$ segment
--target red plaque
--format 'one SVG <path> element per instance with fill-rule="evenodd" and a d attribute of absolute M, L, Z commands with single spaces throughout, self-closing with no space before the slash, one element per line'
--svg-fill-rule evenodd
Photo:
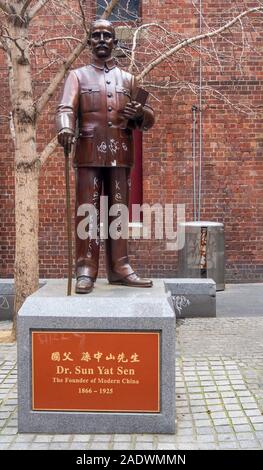
<path fill-rule="evenodd" d="M 32 410 L 71 411 L 154 412 L 160 412 L 160 332 L 103 332 L 33 331 L 32 336 Z"/>

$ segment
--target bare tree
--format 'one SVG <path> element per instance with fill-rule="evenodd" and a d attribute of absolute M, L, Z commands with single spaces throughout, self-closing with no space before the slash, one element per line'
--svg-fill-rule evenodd
<path fill-rule="evenodd" d="M 57 8 L 56 2 L 49 0 L 18 0 L 6 1 L 0 0 L 0 7 L 2 13 L 0 19 L 1 30 L 0 45 L 5 53 L 8 66 L 10 98 L 12 107 L 11 122 L 11 127 L 15 150 L 15 214 L 16 236 L 15 273 L 15 312 L 17 313 L 27 296 L 38 289 L 39 281 L 38 236 L 39 215 L 38 204 L 38 187 L 39 175 L 41 166 L 53 151 L 56 145 L 54 138 L 39 155 L 37 148 L 37 126 L 39 118 L 45 107 L 55 92 L 58 86 L 73 63 L 85 48 L 87 43 L 87 30 L 80 0 L 79 4 L 79 16 L 85 26 L 82 39 L 71 50 L 67 58 L 63 58 L 63 61 L 47 88 L 36 101 L 34 96 L 31 51 L 33 45 L 30 40 L 30 28 L 36 16 L 40 14 L 43 8 L 48 5 Z M 112 1 L 109 5 L 105 17 L 109 16 L 116 1 Z M 49 37 L 46 42 L 55 40 Z"/>
<path fill-rule="evenodd" d="M 47 105 L 73 63 L 86 48 L 88 29 L 85 13 L 85 0 L 70 1 L 46 0 L 0 0 L 0 47 L 5 53 L 8 68 L 10 97 L 12 109 L 10 127 L 15 149 L 15 195 L 16 239 L 15 274 L 15 312 L 17 312 L 27 297 L 38 288 L 39 280 L 38 241 L 38 185 L 40 169 L 54 150 L 57 144 L 55 136 L 40 153 L 38 150 L 37 139 L 38 122 Z M 157 21 L 147 24 L 140 24 L 136 17 L 133 26 L 128 21 L 126 28 L 131 34 L 126 46 L 120 45 L 122 52 L 126 57 L 129 68 L 145 86 L 149 86 L 153 94 L 155 89 L 169 88 L 177 93 L 186 88 L 195 93 L 199 86 L 182 76 L 187 66 L 191 69 L 193 63 L 201 54 L 207 64 L 212 63 L 220 68 L 228 61 L 233 60 L 233 56 L 223 53 L 217 42 L 218 38 L 227 41 L 238 54 L 237 67 L 242 68 L 242 61 L 249 50 L 254 47 L 251 39 L 246 31 L 247 21 L 251 22 L 248 29 L 251 31 L 253 24 L 263 12 L 262 2 L 255 2 L 255 6 L 248 8 L 243 4 L 243 9 L 231 9 L 226 17 L 216 21 L 216 25 L 209 25 L 203 16 L 203 31 L 185 38 L 181 33 L 170 32 L 166 26 Z M 60 36 L 40 37 L 36 40 L 32 39 L 31 28 L 35 20 L 41 21 L 42 14 L 48 8 L 53 13 L 64 33 Z M 37 80 L 43 70 L 56 66 L 56 70 L 47 88 L 37 97 L 32 81 Z M 154 82 L 150 77 L 153 70 L 165 61 L 170 67 L 171 74 L 160 82 Z M 46 63 L 40 71 L 34 72 L 33 62 L 37 60 L 37 52 L 41 48 L 46 58 Z M 108 19 L 119 0 L 105 1 L 105 10 L 102 17 Z M 61 24 L 60 14 L 61 10 L 72 18 L 71 24 Z M 61 55 L 60 48 L 56 47 L 61 41 L 68 50 L 67 56 Z M 82 32 L 82 38 L 76 35 L 76 23 Z M 214 91 L 219 97 L 228 100 L 218 91 Z M 184 66 L 174 68 L 175 62 Z M 198 12 L 194 3 L 193 15 Z M 50 51 L 50 44 L 54 45 Z"/>

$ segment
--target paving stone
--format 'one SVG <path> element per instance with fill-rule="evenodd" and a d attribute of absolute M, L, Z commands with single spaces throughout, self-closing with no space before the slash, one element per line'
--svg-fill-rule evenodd
<path fill-rule="evenodd" d="M 231 419 L 232 418 L 244 417 L 244 411 L 239 409 L 240 410 L 228 410 L 228 413 Z"/>
<path fill-rule="evenodd" d="M 109 450 L 110 448 L 110 443 L 108 442 L 93 442 L 89 448 L 89 450 Z"/>
<path fill-rule="evenodd" d="M 208 408 L 211 413 L 214 412 L 222 412 L 220 411 L 224 410 L 223 406 L 220 402 L 220 404 L 212 405 L 208 405 Z"/>
<path fill-rule="evenodd" d="M 53 438 L 52 442 L 60 442 L 64 443 L 69 441 L 71 439 L 71 435 L 63 434 L 55 434 Z"/>
<path fill-rule="evenodd" d="M 186 429 L 178 430 L 177 434 L 176 432 L 176 437 L 179 438 L 183 439 L 188 440 L 194 436 L 195 434 L 195 432 L 193 428 L 184 428 Z"/>
<path fill-rule="evenodd" d="M 32 450 L 48 450 L 49 448 L 49 443 L 43 444 L 45 443 L 33 443 L 29 445 L 29 449 Z"/>
<path fill-rule="evenodd" d="M 130 446 L 128 443 L 122 442 L 117 442 L 113 444 L 112 449 L 115 450 L 133 450 L 134 448 L 134 446 L 130 444 Z"/>
<path fill-rule="evenodd" d="M 137 435 L 136 436 L 136 443 L 141 442 L 152 442 L 154 438 L 152 434 L 139 434 Z M 163 437 L 170 437 L 170 435 L 163 435 Z"/>
<path fill-rule="evenodd" d="M 247 440 L 249 441 L 244 440 L 242 442 L 241 440 L 239 444 L 242 450 L 243 449 L 251 449 L 260 448 L 260 447 L 259 443 L 255 440 Z"/>
<path fill-rule="evenodd" d="M 174 437 L 174 435 L 158 435 L 158 442 L 161 443 L 165 442 L 170 443 L 171 443 L 171 444 L 175 442 L 175 437 L 179 432 L 182 432 L 178 430 L 178 431 Z"/>
<path fill-rule="evenodd" d="M 260 416 L 251 416 L 250 419 L 252 423 L 262 423 L 263 425 L 263 417 L 262 415 Z"/>
<path fill-rule="evenodd" d="M 233 396 L 233 390 L 230 385 L 221 385 L 217 384 L 217 387 L 219 391 L 221 394 L 222 396 L 222 392 L 230 392 L 231 390 Z"/>
<path fill-rule="evenodd" d="M 17 430 L 16 428 L 5 426 L 7 427 L 4 427 L 1 431 L 1 435 L 13 435 L 17 434 Z M 1 438 L 0 440 L 1 442 Z"/>
<path fill-rule="evenodd" d="M 220 449 L 223 450 L 232 450 L 232 449 L 234 450 L 239 448 L 239 447 L 238 443 L 234 442 L 225 442 L 222 444 L 220 444 Z"/>
<path fill-rule="evenodd" d="M 201 400 L 192 400 L 190 397 L 190 401 L 191 407 L 197 406 L 201 406 L 204 405 L 204 401 L 203 399 Z"/>
<path fill-rule="evenodd" d="M 35 434 L 17 434 L 14 441 L 16 443 L 28 442 L 32 442 L 35 437 Z"/>
<path fill-rule="evenodd" d="M 156 447 L 152 441 L 152 443 L 148 442 L 137 442 L 135 446 L 135 450 L 152 450 L 156 448 Z"/>
<path fill-rule="evenodd" d="M 244 416 L 242 417 L 232 417 L 231 420 L 233 424 L 233 425 L 237 425 L 248 424 L 249 423 L 248 419 Z"/>
<path fill-rule="evenodd" d="M 231 391 L 221 391 L 220 393 L 224 402 L 226 401 L 224 400 L 229 398 L 232 399 L 230 398 L 235 397 L 235 394 L 233 390 L 229 390 Z"/>
<path fill-rule="evenodd" d="M 72 450 L 86 450 L 87 448 L 87 446 L 82 442 L 76 442 L 78 441 L 74 442 L 69 445 L 69 449 Z"/>
<path fill-rule="evenodd" d="M 249 432 L 239 432 L 236 434 L 237 438 L 239 441 L 244 440 L 251 440 L 255 438 L 256 435 L 257 434 L 251 431 Z"/>
<path fill-rule="evenodd" d="M 197 428 L 200 427 L 209 426 L 211 424 L 211 420 L 210 419 L 206 419 L 198 420 L 200 419 L 196 420 L 195 421 L 195 425 Z"/>
<path fill-rule="evenodd" d="M 207 442 L 209 443 L 205 443 L 199 444 L 199 449 L 202 450 L 217 450 L 218 448 L 219 447 L 215 444 L 211 443 Z"/>
<path fill-rule="evenodd" d="M 52 441 L 53 437 L 53 435 L 38 434 L 40 435 L 35 435 L 34 442 L 37 443 L 48 443 Z"/>
<path fill-rule="evenodd" d="M 176 450 L 198 450 L 199 448 L 198 444 L 192 444 L 194 443 L 190 444 L 188 443 L 186 444 L 180 444 L 182 445 L 178 444 L 178 447 L 177 445 Z"/>
<path fill-rule="evenodd" d="M 1 434 L 0 437 L 0 442 L 5 442 L 3 443 L 7 442 L 11 443 L 14 439 L 14 435 L 5 435 Z"/>
<path fill-rule="evenodd" d="M 76 434 L 75 436 L 74 434 L 73 441 L 77 440 L 75 441 L 79 442 L 89 442 L 91 436 L 86 434 Z M 129 435 L 128 437 L 130 438 Z"/>
<path fill-rule="evenodd" d="M 8 450 L 10 444 L 8 443 L 1 443 L 0 441 L 0 450 Z"/>
<path fill-rule="evenodd" d="M 259 431 L 263 431 L 263 424 L 259 423 L 253 423 L 253 426 L 255 430 Z"/>
<path fill-rule="evenodd" d="M 201 405 L 195 406 L 197 405 L 192 405 L 191 408 L 192 412 L 195 413 L 200 413 L 207 412 L 207 407 L 205 405 Z"/>
<path fill-rule="evenodd" d="M 256 402 L 253 401 L 252 403 L 244 403 L 242 404 L 242 408 L 245 410 L 251 410 L 255 409 L 258 410 L 258 406 Z"/>
<path fill-rule="evenodd" d="M 11 450 L 28 450 L 30 448 L 30 444 L 25 442 L 17 443 L 17 442 L 13 444 L 10 447 Z"/>
<path fill-rule="evenodd" d="M 214 428 L 211 426 L 206 426 L 202 427 L 198 427 L 196 430 L 196 433 L 199 434 L 203 434 L 210 435 L 214 432 Z"/>
<path fill-rule="evenodd" d="M 247 406 L 245 405 L 250 403 L 252 404 L 256 404 L 255 400 L 251 395 L 249 396 L 239 396 L 239 399 L 243 406 Z M 242 393 L 241 391 L 240 393 Z"/>
<path fill-rule="evenodd" d="M 213 422 L 215 426 L 219 426 L 223 425 L 223 426 L 227 425 L 231 425 L 231 422 L 229 418 L 227 417 L 223 418 L 216 418 L 214 419 L 213 417 Z"/>
<path fill-rule="evenodd" d="M 225 411 L 217 411 L 213 412 L 213 410 L 210 415 L 214 423 L 215 421 L 215 419 L 227 419 L 227 415 Z"/>
<path fill-rule="evenodd" d="M 167 443 L 168 444 L 163 443 L 159 443 L 157 447 L 157 450 L 176 450 L 176 446 L 175 444 Z"/>
<path fill-rule="evenodd" d="M 236 435 L 232 432 L 228 433 L 225 433 L 217 434 L 217 438 L 219 442 L 226 442 L 230 441 L 232 442 L 236 442 Z"/>
<path fill-rule="evenodd" d="M 213 442 L 214 444 L 215 440 L 215 436 L 213 435 L 198 435 L 198 442 Z"/>
<path fill-rule="evenodd" d="M 182 421 L 181 419 L 181 421 L 177 423 L 177 429 L 188 428 L 192 428 L 193 423 L 191 417 L 190 419 L 186 421 Z"/>
<path fill-rule="evenodd" d="M 242 432 L 251 431 L 251 426 L 247 424 L 235 424 L 237 425 L 233 425 L 235 432 Z"/>
<path fill-rule="evenodd" d="M 219 433 L 223 433 L 232 432 L 233 429 L 232 428 L 230 425 L 216 425 L 215 428 L 218 434 Z"/>

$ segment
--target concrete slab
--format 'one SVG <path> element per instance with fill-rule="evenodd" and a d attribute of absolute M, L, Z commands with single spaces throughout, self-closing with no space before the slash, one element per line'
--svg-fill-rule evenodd
<path fill-rule="evenodd" d="M 173 279 L 165 280 L 166 290 L 171 292 L 174 306 L 177 318 L 216 317 L 216 283 L 211 279 L 204 279 L 196 278 L 198 279 L 186 278 L 175 278 Z"/>

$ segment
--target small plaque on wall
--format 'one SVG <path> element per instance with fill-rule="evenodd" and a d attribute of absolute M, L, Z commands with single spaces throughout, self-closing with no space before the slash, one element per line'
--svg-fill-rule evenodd
<path fill-rule="evenodd" d="M 105 332 L 67 331 L 50 331 L 32 331 L 32 410 L 45 411 L 125 412 L 160 413 L 160 332 L 137 332 L 109 331 Z"/>

